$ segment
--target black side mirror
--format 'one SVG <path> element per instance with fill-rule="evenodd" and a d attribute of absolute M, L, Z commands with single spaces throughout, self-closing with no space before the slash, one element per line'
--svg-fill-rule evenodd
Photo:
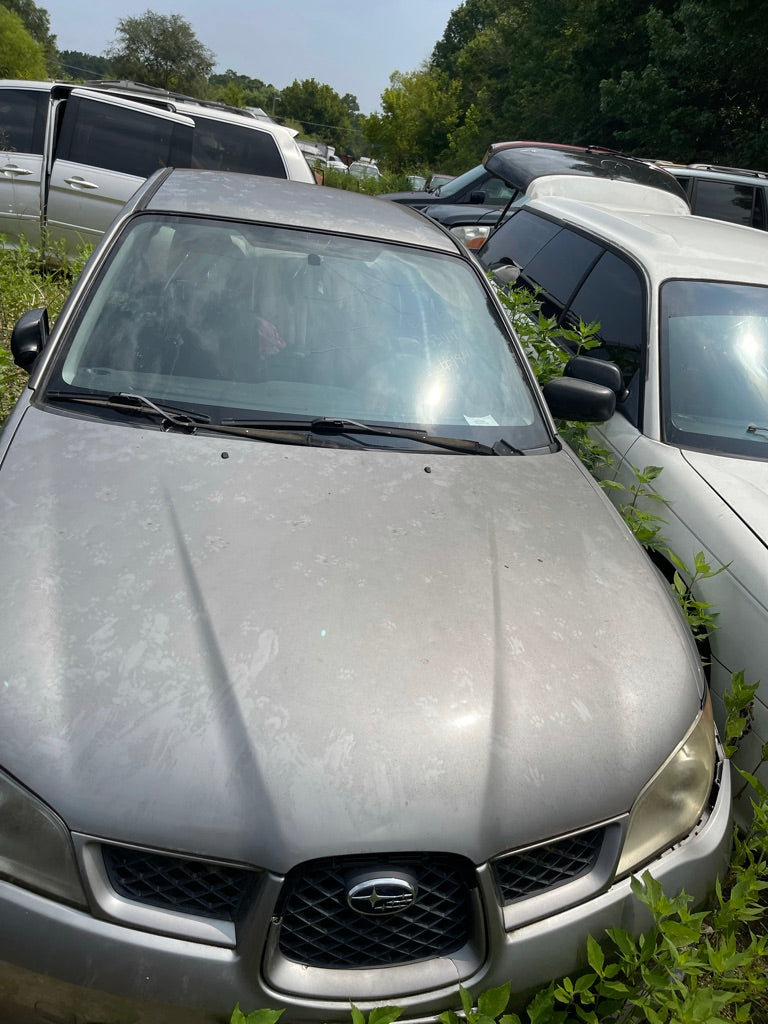
<path fill-rule="evenodd" d="M 470 193 L 469 198 L 469 203 L 474 204 L 483 204 L 485 201 L 486 192 L 482 190 L 478 190 Z"/>
<path fill-rule="evenodd" d="M 616 406 L 616 394 L 611 388 L 588 381 L 574 378 L 561 377 L 550 381 L 543 386 L 542 391 L 552 414 L 557 419 L 587 422 L 605 422 L 614 414 Z"/>
<path fill-rule="evenodd" d="M 14 361 L 21 368 L 29 372 L 33 366 L 39 354 L 47 343 L 50 331 L 48 313 L 46 308 L 40 307 L 28 311 L 19 318 L 12 331 L 10 346 Z"/>
<path fill-rule="evenodd" d="M 564 376 L 572 378 L 591 382 L 611 389 L 616 396 L 617 401 L 622 401 L 626 396 L 626 390 L 620 368 L 616 363 L 601 359 L 582 355 L 573 357 L 565 366 Z"/>

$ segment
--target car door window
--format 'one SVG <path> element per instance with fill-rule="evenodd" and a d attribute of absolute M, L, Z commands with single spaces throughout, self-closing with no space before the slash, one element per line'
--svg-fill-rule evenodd
<path fill-rule="evenodd" d="M 482 188 L 485 193 L 485 202 L 490 205 L 502 205 L 507 203 L 518 194 L 518 190 L 510 188 L 500 179 L 492 177 L 483 184 Z"/>
<path fill-rule="evenodd" d="M 693 201 L 693 212 L 699 215 L 755 227 L 755 187 L 748 185 L 700 179 L 696 183 Z"/>
<path fill-rule="evenodd" d="M 539 286 L 545 292 L 543 309 L 546 315 L 551 315 L 567 306 L 569 299 L 584 277 L 603 251 L 601 246 L 576 232 L 564 228 L 553 237 L 523 269 L 525 281 Z"/>
<path fill-rule="evenodd" d="M 537 252 L 561 230 L 561 226 L 552 221 L 529 213 L 522 208 L 513 216 L 491 234 L 480 253 L 480 261 L 486 269 L 492 270 L 504 265 L 514 264 L 519 267 L 525 267 Z"/>
<path fill-rule="evenodd" d="M 285 179 L 288 175 L 278 146 L 272 135 L 257 128 L 194 115 L 195 126 L 192 149 L 192 167 L 255 174 Z"/>
<path fill-rule="evenodd" d="M 587 324 L 596 322 L 600 324 L 598 335 L 600 346 L 589 351 L 589 355 L 614 361 L 621 369 L 625 387 L 630 390 L 621 410 L 636 425 L 639 418 L 643 352 L 646 334 L 645 321 L 645 294 L 642 280 L 636 269 L 628 261 L 607 250 L 600 258 L 570 304 L 566 317 L 577 324 L 579 320 Z"/>
<path fill-rule="evenodd" d="M 81 97 L 71 97 L 67 104 L 56 154 L 57 158 L 83 165 L 97 167 L 139 177 L 147 178 L 159 168 L 167 166 L 190 166 L 191 129 L 168 118 L 161 117 L 154 111 L 145 111 Z"/>
<path fill-rule="evenodd" d="M 24 89 L 1 89 L 0 94 L 0 151 L 36 154 L 42 154 L 49 95 L 48 91 Z"/>

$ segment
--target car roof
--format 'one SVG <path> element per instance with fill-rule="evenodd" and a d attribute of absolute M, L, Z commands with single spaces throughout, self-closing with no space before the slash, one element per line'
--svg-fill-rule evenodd
<path fill-rule="evenodd" d="M 607 208 L 566 198 L 549 197 L 529 201 L 523 209 L 534 210 L 553 216 L 569 225 L 589 231 L 641 262 L 651 280 L 656 283 L 671 278 L 692 278 L 735 281 L 768 285 L 768 238 L 765 233 L 749 227 L 703 217 Z"/>
<path fill-rule="evenodd" d="M 652 187 L 680 198 L 687 205 L 685 193 L 676 178 L 666 169 L 650 161 L 642 160 L 600 147 L 578 147 L 552 143 L 505 142 L 492 144 L 483 158 L 484 168 L 510 186 L 524 193 L 535 180 L 552 175 L 619 181 Z"/>
<path fill-rule="evenodd" d="M 157 172 L 137 194 L 134 208 L 217 217 L 339 233 L 417 246 L 460 256 L 469 260 L 455 239 L 434 222 L 407 207 L 351 191 L 254 175 L 190 169 L 174 169 Z"/>
<path fill-rule="evenodd" d="M 768 180 L 768 172 L 764 171 L 713 165 L 697 164 L 689 165 L 664 165 L 669 172 L 677 177 L 693 177 L 721 181 L 726 181 L 753 185 L 759 180 Z"/>

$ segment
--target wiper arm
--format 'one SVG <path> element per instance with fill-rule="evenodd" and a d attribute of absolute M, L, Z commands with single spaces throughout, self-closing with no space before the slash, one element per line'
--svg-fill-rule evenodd
<path fill-rule="evenodd" d="M 754 424 L 749 424 L 746 429 L 748 433 L 756 435 L 759 434 L 768 436 L 768 427 Z"/>
<path fill-rule="evenodd" d="M 77 403 L 117 409 L 123 411 L 137 411 L 160 416 L 162 429 L 166 430 L 173 426 L 193 434 L 198 425 L 210 423 L 210 417 L 204 415 L 157 404 L 149 398 L 138 394 L 120 393 L 109 396 L 90 394 L 83 392 L 50 392 L 45 395 L 46 400 Z"/>
<path fill-rule="evenodd" d="M 345 418 L 319 417 L 313 419 L 292 421 L 288 420 L 267 421 L 225 420 L 222 424 L 265 432 L 280 431 L 305 430 L 317 435 L 348 435 L 357 434 L 408 439 L 431 446 L 462 453 L 489 455 L 523 454 L 520 450 L 508 445 L 502 438 L 492 446 L 468 439 L 434 435 L 422 429 L 379 426 Z"/>

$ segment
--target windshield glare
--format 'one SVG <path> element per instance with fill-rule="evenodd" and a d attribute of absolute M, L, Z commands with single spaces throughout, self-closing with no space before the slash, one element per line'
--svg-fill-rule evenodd
<path fill-rule="evenodd" d="M 492 443 L 502 437 L 520 449 L 546 445 L 549 439 L 516 356 L 494 306 L 471 268 L 462 260 L 409 247 L 290 229 L 144 214 L 127 228 L 77 321 L 47 383 L 49 389 L 141 394 L 156 402 L 205 412 L 214 421 L 227 418 L 333 417 L 380 423 L 444 428 L 446 433 Z"/>
<path fill-rule="evenodd" d="M 661 296 L 662 391 L 665 440 L 706 450 L 768 458 L 768 287 L 712 282 L 670 281 L 663 286 Z"/>

